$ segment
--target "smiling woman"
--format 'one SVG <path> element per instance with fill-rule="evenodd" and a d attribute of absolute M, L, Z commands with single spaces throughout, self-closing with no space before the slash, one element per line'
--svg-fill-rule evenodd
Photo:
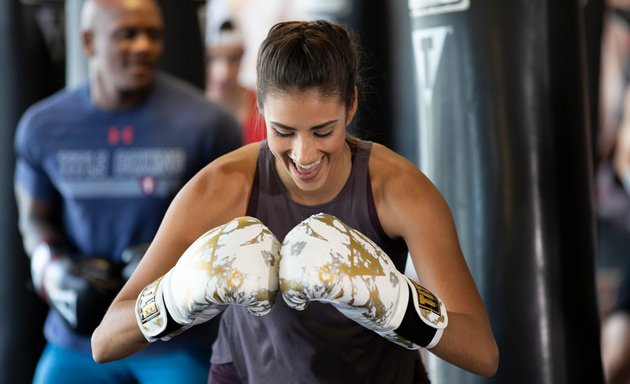
<path fill-rule="evenodd" d="M 103 362 L 126 357 L 158 339 L 167 340 L 223 312 L 218 338 L 213 347 L 211 383 L 257 382 L 367 382 L 410 383 L 428 380 L 417 349 L 423 348 L 464 369 L 487 377 L 495 374 L 498 363 L 498 351 L 483 304 L 462 255 L 450 210 L 437 189 L 412 163 L 383 146 L 350 136 L 346 130 L 357 110 L 358 54 L 350 34 L 340 25 L 324 21 L 280 23 L 273 27 L 260 49 L 257 62 L 258 102 L 266 122 L 268 139 L 237 150 L 209 164 L 184 187 L 170 207 L 158 233 L 141 264 L 115 300 L 92 339 L 95 361 Z M 402 275 L 409 252 L 421 284 Z M 250 286 L 232 286 L 230 276 L 239 276 L 239 282 L 248 282 Z M 188 296 L 179 295 L 182 286 L 191 289 Z"/>
<path fill-rule="evenodd" d="M 273 91 L 267 97 L 263 111 L 269 127 L 268 142 L 269 148 L 276 160 L 276 166 L 279 175 L 289 195 L 294 201 L 305 204 L 323 204 L 335 197 L 347 180 L 351 167 L 351 149 L 346 140 L 346 127 L 351 122 L 356 110 L 356 101 L 348 109 L 337 96 L 322 97 L 319 90 L 312 89 L 288 94 Z"/>

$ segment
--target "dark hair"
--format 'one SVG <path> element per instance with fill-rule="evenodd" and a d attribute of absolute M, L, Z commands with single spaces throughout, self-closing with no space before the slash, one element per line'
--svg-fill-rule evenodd
<path fill-rule="evenodd" d="M 273 26 L 259 49 L 257 60 L 257 99 L 261 111 L 268 92 L 285 92 L 315 89 L 324 96 L 338 95 L 348 108 L 354 103 L 354 90 L 359 81 L 359 53 L 352 35 L 341 25 L 322 20 L 315 21 L 296 21 L 282 22 Z"/>
<path fill-rule="evenodd" d="M 221 24 L 219 28 L 219 32 L 230 32 L 236 29 L 232 21 L 230 20 L 226 20 Z"/>

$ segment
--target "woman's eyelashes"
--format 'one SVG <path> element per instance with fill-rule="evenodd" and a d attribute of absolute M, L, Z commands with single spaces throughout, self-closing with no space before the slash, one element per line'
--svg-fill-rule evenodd
<path fill-rule="evenodd" d="M 295 135 L 295 132 L 293 131 L 277 130 L 279 129 L 274 128 L 273 131 L 274 134 L 280 137 L 290 137 Z M 333 133 L 333 130 L 329 129 L 325 130 L 316 130 L 312 132 L 314 136 L 321 138 L 329 136 Z"/>
<path fill-rule="evenodd" d="M 273 130 L 274 135 L 276 135 L 280 137 L 289 137 L 293 135 L 295 133 L 291 131 L 282 131 L 275 128 Z"/>
<path fill-rule="evenodd" d="M 317 137 L 326 137 L 331 135 L 333 131 L 334 130 L 329 130 L 325 131 L 315 131 L 313 134 Z"/>

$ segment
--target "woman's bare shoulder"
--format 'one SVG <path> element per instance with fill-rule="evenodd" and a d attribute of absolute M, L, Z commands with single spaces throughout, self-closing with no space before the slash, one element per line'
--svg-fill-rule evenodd
<path fill-rule="evenodd" d="M 258 144 L 249 144 L 216 159 L 201 170 L 194 180 L 198 183 L 206 187 L 210 184 L 215 184 L 219 180 L 232 186 L 237 186 L 244 182 L 250 186 L 254 175 L 258 156 Z"/>
<path fill-rule="evenodd" d="M 418 225 L 416 221 L 431 218 L 434 214 L 443 213 L 447 208 L 442 196 L 434 185 L 415 164 L 398 154 L 382 145 L 374 144 L 372 150 L 369 164 L 371 184 L 375 203 L 381 224 L 388 235 L 394 238 L 403 235 L 406 227 Z"/>
<path fill-rule="evenodd" d="M 383 145 L 377 143 L 373 143 L 369 163 L 370 175 L 373 187 L 384 188 L 388 188 L 398 186 L 403 186 L 408 183 L 414 184 L 428 182 L 426 178 L 416 165 L 401 155 Z"/>
<path fill-rule="evenodd" d="M 213 221 L 227 221 L 235 217 L 244 215 L 246 210 L 248 200 L 254 177 L 258 155 L 258 144 L 250 144 L 227 154 L 215 160 L 202 169 L 199 173 L 192 178 L 182 190 L 178 198 L 186 200 L 188 206 L 191 202 L 199 206 L 202 211 L 212 211 L 210 217 L 214 217 Z"/>

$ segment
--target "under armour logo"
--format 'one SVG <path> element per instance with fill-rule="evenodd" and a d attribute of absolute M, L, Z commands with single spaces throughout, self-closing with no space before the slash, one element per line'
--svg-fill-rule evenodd
<path fill-rule="evenodd" d="M 107 137 L 109 145 L 116 145 L 121 142 L 125 145 L 129 145 L 133 142 L 134 136 L 134 130 L 131 125 L 127 125 L 120 129 L 114 125 L 108 129 Z"/>

